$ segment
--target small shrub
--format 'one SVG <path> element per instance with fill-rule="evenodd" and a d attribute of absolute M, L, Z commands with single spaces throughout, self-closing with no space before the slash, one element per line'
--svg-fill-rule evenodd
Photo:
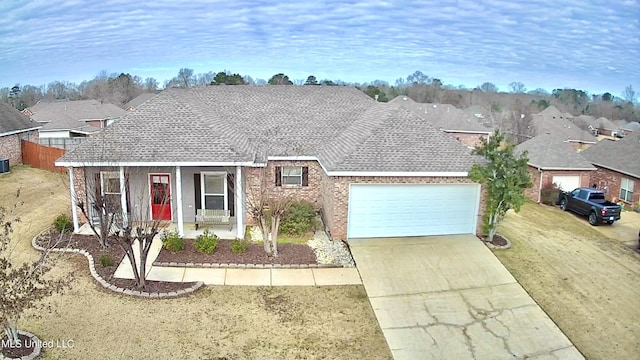
<path fill-rule="evenodd" d="M 203 234 L 197 236 L 194 246 L 198 251 L 207 254 L 212 254 L 215 250 L 217 246 L 218 242 L 218 236 L 209 232 L 207 229 Z"/>
<path fill-rule="evenodd" d="M 552 184 L 548 184 L 543 186 L 540 194 L 541 198 L 541 202 L 546 205 L 555 205 L 558 203 L 561 190 L 556 187 L 556 186 Z"/>
<path fill-rule="evenodd" d="M 109 267 L 113 265 L 113 260 L 111 256 L 107 255 L 101 255 L 99 259 L 100 263 L 101 263 L 102 267 Z"/>
<path fill-rule="evenodd" d="M 164 248 L 169 251 L 174 252 L 180 251 L 184 249 L 184 239 L 175 231 L 170 232 L 164 231 L 161 235 L 161 240 Z"/>
<path fill-rule="evenodd" d="M 237 238 L 231 241 L 231 249 L 234 254 L 242 254 L 246 252 L 248 248 L 249 242 L 245 239 L 241 239 Z"/>
<path fill-rule="evenodd" d="M 312 203 L 304 201 L 300 201 L 293 204 L 285 214 L 282 219 L 278 230 L 286 234 L 300 236 L 310 231 L 314 225 L 316 215 L 316 211 Z"/>
<path fill-rule="evenodd" d="M 54 221 L 53 224 L 56 230 L 60 233 L 70 232 L 72 228 L 72 225 L 71 220 L 68 215 L 67 215 L 63 213 L 57 216 Z"/>

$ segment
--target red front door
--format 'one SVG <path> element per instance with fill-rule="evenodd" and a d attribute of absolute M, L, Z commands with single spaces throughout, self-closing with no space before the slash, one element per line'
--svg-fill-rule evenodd
<path fill-rule="evenodd" d="M 166 174 L 152 174 L 150 177 L 151 201 L 151 212 L 153 220 L 171 220 L 172 215 L 171 214 L 170 187 L 170 175 Z"/>

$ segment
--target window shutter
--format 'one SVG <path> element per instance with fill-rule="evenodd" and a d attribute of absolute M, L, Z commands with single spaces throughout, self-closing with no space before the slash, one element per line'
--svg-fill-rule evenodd
<path fill-rule="evenodd" d="M 95 180 L 95 195 L 94 202 L 98 204 L 101 202 L 102 197 L 101 180 L 101 175 L 99 171 L 98 173 L 96 173 L 94 178 Z"/>
<path fill-rule="evenodd" d="M 131 209 L 130 196 L 130 186 L 129 175 L 127 172 L 125 175 L 125 193 L 126 197 L 127 211 L 129 214 L 133 211 Z"/>
<path fill-rule="evenodd" d="M 308 167 L 302 167 L 302 186 L 308 186 Z"/>
<path fill-rule="evenodd" d="M 194 181 L 195 205 L 195 209 L 201 209 L 201 192 L 200 173 L 196 173 L 195 175 L 194 173 Z"/>
<path fill-rule="evenodd" d="M 235 200 L 234 196 L 235 190 L 234 192 L 235 186 L 235 174 L 231 173 L 227 173 L 227 192 L 228 204 L 228 208 L 230 211 L 230 216 L 235 216 L 235 208 L 234 210 Z"/>
<path fill-rule="evenodd" d="M 275 168 L 275 185 L 278 186 L 282 186 L 281 169 L 281 167 L 277 166 Z"/>

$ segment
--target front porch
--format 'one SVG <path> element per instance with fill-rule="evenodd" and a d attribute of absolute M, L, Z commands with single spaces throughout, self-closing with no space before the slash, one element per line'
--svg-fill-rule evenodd
<path fill-rule="evenodd" d="M 196 239 L 200 235 L 204 234 L 206 230 L 224 240 L 232 240 L 238 238 L 238 234 L 237 221 L 234 216 L 230 218 L 231 225 L 200 225 L 196 231 L 195 222 L 184 223 L 183 233 L 182 236 L 186 239 Z M 166 229 L 168 231 L 178 231 L 178 227 L 176 223 L 170 223 Z"/>

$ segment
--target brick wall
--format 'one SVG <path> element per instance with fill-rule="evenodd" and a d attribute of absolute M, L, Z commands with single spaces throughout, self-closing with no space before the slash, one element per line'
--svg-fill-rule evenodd
<path fill-rule="evenodd" d="M 76 203 L 83 202 L 87 207 L 86 184 L 87 184 L 86 179 L 85 168 L 73 168 L 74 186 L 76 197 Z M 77 210 L 80 223 L 87 223 L 88 219 L 83 215 L 81 210 L 78 208 Z M 88 207 L 84 208 L 88 211 Z"/>
<path fill-rule="evenodd" d="M 0 137 L 0 158 L 9 158 L 9 165 L 12 166 L 22 164 L 21 139 L 21 134 L 16 134 Z"/>
<path fill-rule="evenodd" d="M 525 189 L 525 195 L 534 202 L 538 202 L 539 193 L 541 176 L 537 168 L 528 166 L 528 172 L 530 173 L 533 185 L 532 187 Z"/>
<path fill-rule="evenodd" d="M 628 178 L 634 181 L 634 185 L 633 200 L 631 205 L 636 207 L 640 205 L 640 178 L 636 178 L 603 168 L 599 168 L 591 173 L 590 183 L 594 183 L 601 189 L 607 188 L 606 195 L 608 200 L 612 200 L 620 197 L 620 193 L 621 181 L 623 177 Z"/>
<path fill-rule="evenodd" d="M 332 201 L 333 205 L 330 212 L 332 213 L 330 224 L 327 224 L 331 234 L 331 237 L 335 240 L 346 240 L 347 236 L 347 226 L 349 190 L 349 184 L 354 183 L 396 183 L 417 184 L 440 183 L 474 183 L 469 178 L 461 177 L 336 177 L 332 179 L 333 185 L 333 197 Z M 481 234 L 482 218 L 484 213 L 485 201 L 485 194 L 483 189 L 478 219 L 477 234 Z"/>
<path fill-rule="evenodd" d="M 293 197 L 298 200 L 305 200 L 315 205 L 318 210 L 322 207 L 320 194 L 322 186 L 322 180 L 325 173 L 317 161 L 269 161 L 266 168 L 253 168 L 247 167 L 243 169 L 245 173 L 245 193 L 247 198 L 246 217 L 248 225 L 255 225 L 255 220 L 250 216 L 248 206 L 254 197 L 260 193 L 261 184 L 261 180 L 264 179 L 267 191 L 271 194 L 282 194 Z M 308 167 L 308 186 L 275 186 L 275 166 L 297 166 Z"/>
<path fill-rule="evenodd" d="M 484 134 L 461 133 L 453 132 L 446 133 L 460 142 L 465 145 L 469 147 L 473 147 L 477 146 L 481 144 L 480 139 L 481 137 L 486 139 L 488 135 Z"/>

